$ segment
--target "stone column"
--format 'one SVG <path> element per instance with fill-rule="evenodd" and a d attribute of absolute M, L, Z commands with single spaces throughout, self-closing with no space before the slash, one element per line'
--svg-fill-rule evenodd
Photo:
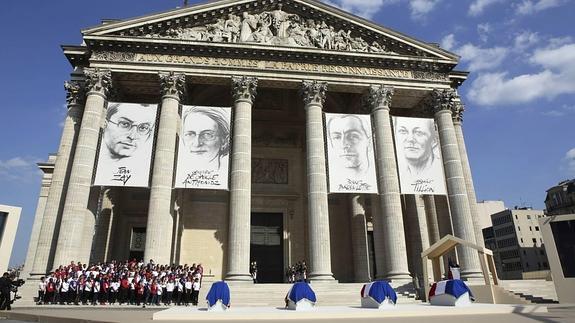
<path fill-rule="evenodd" d="M 419 282 L 423 282 L 423 265 L 428 266 L 428 274 L 432 274 L 431 261 L 425 264 L 422 262 L 421 253 L 430 247 L 428 229 L 424 202 L 422 195 L 404 195 L 406 216 L 406 226 L 408 231 L 407 235 L 409 241 L 408 248 L 410 252 L 409 257 L 409 261 L 412 267 L 411 272 L 414 276 L 418 277 Z"/>
<path fill-rule="evenodd" d="M 53 267 L 50 261 L 54 255 L 54 248 L 58 238 L 59 224 L 58 218 L 62 214 L 63 202 L 66 196 L 66 188 L 69 178 L 70 170 L 72 163 L 70 162 L 74 156 L 74 148 L 77 141 L 85 96 L 83 85 L 76 81 L 71 81 L 64 84 L 67 94 L 68 113 L 66 117 L 52 176 L 51 182 L 39 231 L 35 252 L 30 263 L 30 274 L 39 278 L 47 273 Z"/>
<path fill-rule="evenodd" d="M 367 240 L 367 231 L 365 210 L 363 205 L 364 199 L 359 195 L 350 195 L 349 200 L 351 215 L 351 234 L 354 269 L 354 280 L 359 283 L 371 281 L 369 262 L 369 254 Z"/>
<path fill-rule="evenodd" d="M 311 281 L 334 281 L 331 269 L 331 259 L 329 217 L 327 193 L 327 177 L 326 168 L 323 117 L 322 111 L 327 89 L 327 82 L 303 81 L 301 91 L 305 106 L 306 114 L 306 155 L 307 173 L 309 248 L 310 266 L 311 271 L 308 276 Z"/>
<path fill-rule="evenodd" d="M 457 139 L 465 183 L 468 196 L 471 215 L 473 222 L 476 243 L 480 246 L 484 247 L 484 240 L 482 232 L 480 217 L 477 205 L 477 201 L 473 182 L 472 175 L 467 153 L 464 137 L 462 126 L 464 107 L 460 100 L 455 105 L 455 109 L 453 112 L 453 121 L 455 132 Z"/>
<path fill-rule="evenodd" d="M 226 280 L 248 282 L 253 282 L 249 272 L 250 254 L 251 202 L 251 172 L 252 108 L 256 93 L 257 79 L 248 77 L 232 77 L 232 96 L 234 100 L 233 127 L 230 180 L 229 228 L 228 237 L 228 271 L 226 275 Z"/>
<path fill-rule="evenodd" d="M 171 250 L 173 229 L 172 204 L 172 186 L 174 171 L 174 162 L 176 146 L 177 132 L 179 125 L 179 119 L 178 112 L 181 98 L 185 89 L 185 74 L 172 73 L 159 73 L 162 97 L 160 111 L 160 117 L 155 148 L 152 173 L 152 179 L 146 231 L 146 238 L 144 256 L 145 261 L 153 260 L 159 264 L 171 264 Z"/>
<path fill-rule="evenodd" d="M 36 253 L 40 231 L 42 225 L 45 208 L 51 184 L 55 161 L 57 156 L 55 154 L 49 156 L 48 161 L 44 163 L 37 163 L 38 166 L 43 173 L 37 207 L 35 212 L 34 221 L 30 237 L 29 245 L 26 256 L 24 268 L 19 277 L 27 278 L 31 271 Z"/>
<path fill-rule="evenodd" d="M 438 220 L 437 215 L 437 211 L 433 195 L 424 195 L 423 198 L 429 233 L 428 232 L 429 237 L 430 245 L 432 245 L 441 239 L 440 234 Z"/>
<path fill-rule="evenodd" d="M 66 233 L 58 235 L 54 261 L 52 267 L 56 267 L 82 258 L 80 254 L 83 249 L 78 245 L 82 239 L 84 220 L 88 203 L 100 130 L 104 113 L 108 92 L 111 86 L 111 74 L 110 70 L 90 69 L 85 69 L 87 96 L 81 124 L 76 145 L 67 188 L 60 227 L 60 232 Z"/>
<path fill-rule="evenodd" d="M 376 242 L 375 249 L 377 268 L 377 279 L 386 279 L 399 284 L 412 283 L 408 268 L 405 234 L 402 213 L 399 183 L 392 132 L 390 114 L 390 105 L 393 92 L 393 88 L 381 86 L 373 86 L 369 88 L 366 100 L 371 110 L 373 127 L 375 132 L 374 137 L 376 163 L 378 171 L 379 200 L 380 212 L 374 215 L 374 238 Z M 383 244 L 376 243 L 383 240 Z"/>
<path fill-rule="evenodd" d="M 475 235 L 463 172 L 458 145 L 452 118 L 452 111 L 455 105 L 453 101 L 454 97 L 454 90 L 433 90 L 431 97 L 431 105 L 430 107 L 433 111 L 438 128 L 448 193 L 449 203 L 451 211 L 454 235 L 464 240 L 475 243 Z M 461 277 L 467 279 L 482 278 L 478 256 L 474 249 L 459 246 L 457 249 L 459 260 L 462 270 Z"/>

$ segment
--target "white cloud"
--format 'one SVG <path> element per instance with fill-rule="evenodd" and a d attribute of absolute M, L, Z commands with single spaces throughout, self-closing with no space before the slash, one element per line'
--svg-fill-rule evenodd
<path fill-rule="evenodd" d="M 454 34 L 450 34 L 442 38 L 440 45 L 440 46 L 446 50 L 451 50 L 457 45 L 457 41 L 455 40 L 455 36 Z"/>
<path fill-rule="evenodd" d="M 542 112 L 543 115 L 551 117 L 563 117 L 568 115 L 575 114 L 575 105 L 570 106 L 566 105 L 553 109 L 549 109 L 545 111 Z"/>
<path fill-rule="evenodd" d="M 469 15 L 474 16 L 478 16 L 482 14 L 487 7 L 502 1 L 504 0 L 474 0 L 472 4 L 470 6 L 468 12 Z"/>
<path fill-rule="evenodd" d="M 538 34 L 535 32 L 525 31 L 515 37 L 514 42 L 514 50 L 519 51 L 523 51 L 528 48 L 540 42 L 540 38 Z"/>
<path fill-rule="evenodd" d="M 335 6 L 343 10 L 351 12 L 357 15 L 368 19 L 372 17 L 384 6 L 390 4 L 396 3 L 401 0 L 324 0 L 325 3 Z"/>
<path fill-rule="evenodd" d="M 479 37 L 482 42 L 487 42 L 489 33 L 491 32 L 491 25 L 488 23 L 482 23 L 477 26 L 477 30 Z"/>
<path fill-rule="evenodd" d="M 390 5 L 404 3 L 408 3 L 412 19 L 418 19 L 422 18 L 434 9 L 441 0 L 322 0 L 327 4 L 335 6 L 343 10 L 351 12 L 367 19 L 371 18 L 385 6 Z"/>
<path fill-rule="evenodd" d="M 508 54 L 509 50 L 504 47 L 482 48 L 469 43 L 468 43 L 455 50 L 456 53 L 461 56 L 461 62 L 468 62 L 468 69 L 471 71 L 476 72 L 480 70 L 485 70 L 497 68 L 501 64 Z"/>
<path fill-rule="evenodd" d="M 36 165 L 38 159 L 31 157 L 15 157 L 5 160 L 0 160 L 0 178 L 1 180 L 22 182 L 20 181 L 27 181 L 36 177 L 38 173 L 38 169 Z"/>
<path fill-rule="evenodd" d="M 508 78 L 508 73 L 504 72 L 489 73 L 481 75 L 472 83 L 469 92 L 470 99 L 479 105 L 495 106 L 501 104 L 516 104 L 529 102 L 543 98 L 552 99 L 561 94 L 571 94 L 575 93 L 575 48 L 575 42 L 558 47 L 541 48 L 535 51 L 529 61 L 533 64 L 541 67 L 541 71 L 530 74 L 524 74 Z"/>
<path fill-rule="evenodd" d="M 533 14 L 540 11 L 562 5 L 566 1 L 560 0 L 524 0 L 516 6 L 516 12 L 521 15 L 526 15 Z"/>
<path fill-rule="evenodd" d="M 567 169 L 569 173 L 569 176 L 574 177 L 575 177 L 575 147 L 567 152 L 564 158 L 564 161 L 566 165 Z"/>
<path fill-rule="evenodd" d="M 412 18 L 417 19 L 423 18 L 425 16 L 433 10 L 441 0 L 410 0 L 409 3 Z"/>

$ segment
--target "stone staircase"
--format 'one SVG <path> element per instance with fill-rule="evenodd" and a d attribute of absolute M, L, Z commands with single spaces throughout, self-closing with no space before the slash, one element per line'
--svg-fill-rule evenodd
<path fill-rule="evenodd" d="M 284 299 L 291 285 L 289 284 L 262 284 L 240 283 L 229 282 L 232 306 L 236 307 L 253 306 L 278 307 L 285 307 Z M 360 306 L 360 293 L 363 283 L 312 283 L 311 286 L 316 294 L 318 306 Z M 407 304 L 420 303 L 420 301 L 415 299 L 415 293 L 409 288 L 402 287 L 398 288 L 392 284 L 398 295 L 397 304 Z M 30 307 L 34 306 L 33 297 L 36 296 L 36 286 L 26 288 L 21 290 L 22 299 L 18 300 L 15 307 Z M 205 297 L 211 286 L 211 282 L 204 282 L 199 294 L 200 306 L 205 305 Z M 59 305 L 52 305 L 55 307 L 62 307 Z M 45 307 L 49 305 L 42 305 Z"/>
<path fill-rule="evenodd" d="M 500 280 L 499 285 L 505 289 L 522 298 L 533 303 L 541 304 L 552 303 L 558 303 L 558 299 L 553 281 L 537 280 Z"/>

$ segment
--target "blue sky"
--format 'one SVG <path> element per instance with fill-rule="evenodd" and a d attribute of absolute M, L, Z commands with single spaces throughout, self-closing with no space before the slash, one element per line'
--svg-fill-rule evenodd
<path fill-rule="evenodd" d="M 572 18 L 575 14 L 575 2 L 570 0 L 332 0 L 327 2 L 423 41 L 437 43 L 463 57 L 457 69 L 471 71 L 470 78 L 459 90 L 466 105 L 464 129 L 478 200 L 503 200 L 507 206 L 529 205 L 539 209 L 544 209 L 545 190 L 564 179 L 575 177 L 575 37 Z M 0 8 L 0 29 L 3 33 L 0 55 L 0 83 L 2 124 L 0 132 L 0 203 L 23 207 L 15 245 L 10 265 L 22 263 L 25 257 L 42 177 L 35 163 L 47 160 L 48 154 L 57 151 L 66 110 L 63 82 L 69 79 L 71 68 L 61 51 L 60 45 L 78 45 L 81 41 L 81 29 L 96 25 L 104 18 L 129 18 L 172 9 L 182 4 L 183 0 L 18 1 L 6 0 Z M 189 0 L 190 4 L 201 2 Z"/>

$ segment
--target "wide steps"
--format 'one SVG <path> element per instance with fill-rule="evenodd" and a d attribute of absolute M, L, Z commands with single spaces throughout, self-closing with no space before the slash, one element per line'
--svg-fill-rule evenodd
<path fill-rule="evenodd" d="M 292 284 L 263 284 L 237 283 L 229 282 L 232 306 L 254 306 L 285 307 L 284 299 Z M 311 286 L 316 294 L 318 306 L 360 306 L 361 302 L 360 297 L 360 292 L 363 284 L 359 283 L 312 283 Z M 416 299 L 414 294 L 405 292 L 403 293 L 398 292 L 398 304 L 408 304 L 421 303 Z M 20 307 L 29 306 L 35 306 L 32 297 L 37 294 L 28 291 L 16 305 Z M 211 282 L 204 282 L 199 295 L 200 305 L 204 305 L 206 296 L 211 286 Z"/>
<path fill-rule="evenodd" d="M 553 281 L 537 280 L 500 280 L 500 286 L 514 294 L 524 299 L 533 303 L 540 304 L 558 303 L 558 299 Z"/>

